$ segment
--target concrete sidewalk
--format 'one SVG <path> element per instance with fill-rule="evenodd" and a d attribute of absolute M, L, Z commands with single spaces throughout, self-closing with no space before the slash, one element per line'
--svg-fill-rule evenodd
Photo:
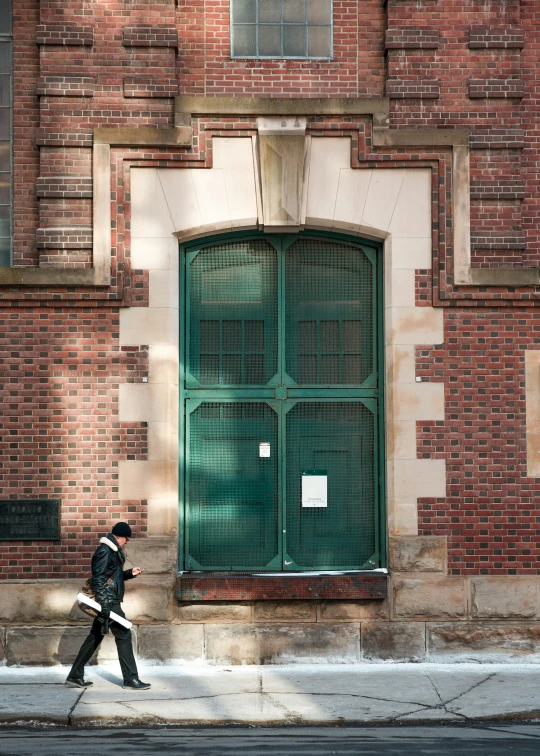
<path fill-rule="evenodd" d="M 286 724 L 404 723 L 461 722 L 494 719 L 540 719 L 540 665 L 445 664 L 366 664 L 361 665 L 313 665 L 222 667 L 140 666 L 140 678 L 153 684 L 151 690 L 138 692 L 123 690 L 117 666 L 87 667 L 87 676 L 95 685 L 83 691 L 63 686 L 68 667 L 27 668 L 0 667 L 0 725 L 46 724 L 80 726 L 217 725 L 236 723 L 257 725 Z"/>

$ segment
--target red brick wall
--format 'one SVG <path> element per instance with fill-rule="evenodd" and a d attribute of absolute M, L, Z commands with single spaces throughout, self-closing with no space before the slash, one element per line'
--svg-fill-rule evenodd
<path fill-rule="evenodd" d="M 419 501 L 419 524 L 422 535 L 448 535 L 449 574 L 530 574 L 540 572 L 540 480 L 527 478 L 525 419 L 524 349 L 540 349 L 540 311 L 532 309 L 519 310 L 493 307 L 446 310 L 444 345 L 417 350 L 417 372 L 424 380 L 445 383 L 445 421 L 418 423 L 418 451 L 421 458 L 446 460 L 447 478 L 447 499 L 424 499 Z"/>
<path fill-rule="evenodd" d="M 172 126 L 174 95 L 301 97 L 390 97 L 391 127 L 467 127 L 471 129 L 471 226 L 473 265 L 485 267 L 539 266 L 539 218 L 538 145 L 540 29 L 537 0 L 334 0 L 334 59 L 328 62 L 231 60 L 229 56 L 229 1 L 96 3 L 14 0 L 15 100 L 15 219 L 14 252 L 16 264 L 78 267 L 91 265 L 91 131 L 98 126 Z M 113 285 L 110 291 L 20 290 L 0 292 L 7 309 L 1 325 L 3 414 L 1 496 L 55 496 L 63 499 L 62 545 L 0 545 L 0 578 L 85 574 L 92 543 L 112 519 L 125 518 L 145 532 L 145 502 L 119 502 L 115 477 L 118 460 L 145 456 L 146 429 L 117 422 L 118 383 L 127 380 L 141 380 L 147 367 L 145 350 L 125 351 L 118 347 L 118 307 L 148 304 L 147 276 L 129 269 L 129 207 L 127 163 L 208 165 L 212 155 L 196 119 L 194 151 L 114 151 L 112 168 L 117 207 L 113 208 Z M 418 304 L 445 306 L 445 343 L 418 350 L 418 373 L 428 380 L 446 382 L 446 421 L 418 424 L 418 455 L 447 460 L 448 498 L 419 501 L 420 532 L 449 535 L 450 571 L 473 573 L 538 572 L 535 523 L 540 515 L 536 480 L 526 478 L 523 351 L 539 347 L 535 289 L 454 289 L 451 279 L 451 184 L 448 151 L 371 150 L 369 123 L 361 122 L 352 133 L 358 138 L 358 159 L 395 165 L 420 159 L 440 172 L 434 174 L 434 272 L 418 272 Z M 351 123 L 310 123 L 310 129 L 353 129 Z M 224 119 L 221 129 L 252 128 L 251 123 Z M 513 91 L 498 89 L 498 81 L 515 83 Z"/>
<path fill-rule="evenodd" d="M 123 459 L 145 459 L 147 439 L 146 423 L 128 424 L 118 422 L 118 384 L 128 382 L 141 382 L 148 370 L 148 350 L 144 348 L 125 348 L 118 345 L 119 308 L 60 306 L 56 307 L 16 307 L 0 322 L 0 354 L 4 355 L 1 388 L 2 419 L 0 489 L 2 498 L 59 498 L 61 502 L 61 524 L 62 542 L 0 543 L 0 579 L 19 578 L 31 575 L 38 578 L 75 577 L 86 574 L 97 536 L 106 533 L 112 520 L 126 520 L 143 536 L 146 530 L 146 502 L 120 502 L 118 498 L 118 460 Z"/>

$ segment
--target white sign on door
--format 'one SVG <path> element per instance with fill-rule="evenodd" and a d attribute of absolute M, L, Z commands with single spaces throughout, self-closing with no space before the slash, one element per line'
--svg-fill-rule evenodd
<path fill-rule="evenodd" d="M 270 443 L 266 442 L 261 442 L 259 445 L 259 457 L 262 458 L 269 458 L 270 456 Z"/>
<path fill-rule="evenodd" d="M 302 507 L 327 507 L 327 470 L 307 470 L 302 472 Z"/>

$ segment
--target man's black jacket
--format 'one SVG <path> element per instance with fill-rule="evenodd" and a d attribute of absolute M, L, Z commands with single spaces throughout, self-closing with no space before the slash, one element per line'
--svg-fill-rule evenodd
<path fill-rule="evenodd" d="M 124 597 L 124 581 L 133 578 L 132 570 L 123 570 L 125 559 L 124 553 L 113 535 L 109 535 L 100 539 L 100 544 L 92 557 L 92 584 L 94 588 L 97 602 L 101 604 L 101 608 L 110 608 L 113 603 L 121 603 Z"/>

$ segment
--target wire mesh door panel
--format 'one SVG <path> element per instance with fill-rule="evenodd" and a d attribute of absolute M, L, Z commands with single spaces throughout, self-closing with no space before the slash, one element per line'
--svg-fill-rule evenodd
<path fill-rule="evenodd" d="M 297 402 L 286 416 L 286 438 L 287 448 L 286 471 L 286 511 L 287 557 L 293 563 L 287 569 L 359 569 L 366 565 L 376 551 L 376 494 L 375 415 L 361 402 Z M 302 478 L 314 471 L 324 483 L 326 490 L 326 506 L 307 506 Z"/>
<path fill-rule="evenodd" d="M 374 324 L 373 319 L 374 279 L 372 262 L 360 247 L 320 239 L 301 239 L 293 243 L 286 252 L 286 372 L 298 385 L 313 386 L 361 386 L 374 373 Z"/>
<path fill-rule="evenodd" d="M 188 265 L 187 290 L 188 297 L 187 354 L 187 381 L 206 386 L 254 386 L 266 384 L 277 372 L 278 274 L 277 251 L 263 238 L 219 244 L 200 250 Z"/>
<path fill-rule="evenodd" d="M 188 498 L 187 547 L 189 569 L 265 569 L 278 554 L 278 481 L 277 460 L 278 416 L 269 405 L 263 402 L 211 402 L 202 402 L 189 416 Z"/>

